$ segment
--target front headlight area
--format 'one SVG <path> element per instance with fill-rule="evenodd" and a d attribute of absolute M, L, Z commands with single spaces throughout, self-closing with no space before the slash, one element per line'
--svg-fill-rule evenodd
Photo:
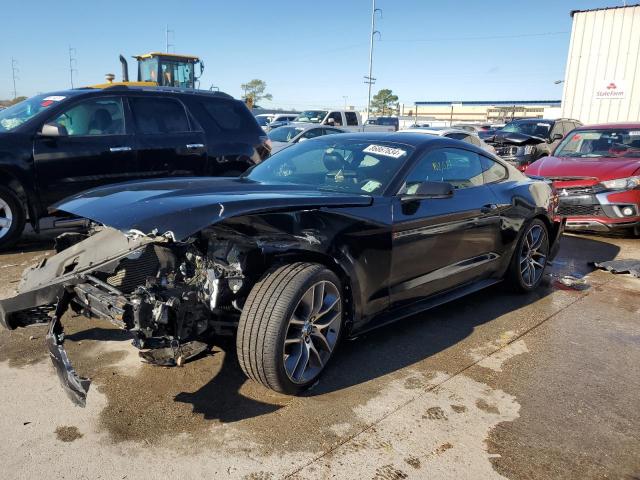
<path fill-rule="evenodd" d="M 522 147 L 518 147 L 520 148 L 523 155 L 531 155 L 535 153 L 536 151 L 536 146 L 534 145 L 526 145 Z"/>
<path fill-rule="evenodd" d="M 608 189 L 613 190 L 629 190 L 640 187 L 640 176 L 633 176 L 629 177 L 609 180 L 600 182 L 602 186 Z"/>

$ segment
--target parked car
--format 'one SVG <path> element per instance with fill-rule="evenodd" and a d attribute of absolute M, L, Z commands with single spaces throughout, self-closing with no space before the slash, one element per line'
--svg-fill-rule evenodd
<path fill-rule="evenodd" d="M 341 133 L 345 133 L 345 130 L 332 127 L 313 125 L 303 125 L 297 124 L 295 125 L 283 126 L 270 131 L 268 135 L 271 141 L 272 154 L 284 148 L 296 143 L 320 136 Z"/>
<path fill-rule="evenodd" d="M 433 127 L 427 128 L 413 127 L 408 129 L 403 130 L 403 132 L 409 132 L 435 135 L 462 141 L 475 145 L 491 153 L 495 154 L 495 150 L 494 147 L 486 143 L 476 134 L 470 131 L 447 127 Z"/>
<path fill-rule="evenodd" d="M 478 134 L 479 132 L 484 131 L 491 129 L 491 125 L 487 124 L 455 124 L 450 127 L 455 128 L 456 128 L 464 130 Z"/>
<path fill-rule="evenodd" d="M 547 178 L 553 181 L 559 192 L 560 201 L 558 214 L 567 217 L 567 228 L 574 230 L 587 230 L 600 232 L 627 231 L 640 235 L 640 123 L 611 124 L 583 126 L 571 132 L 556 149 L 552 155 L 539 160 L 528 167 L 525 173 Z"/>
<path fill-rule="evenodd" d="M 76 403 L 83 404 L 90 381 L 79 377 L 66 357 L 61 317 L 67 308 L 109 320 L 132 333 L 145 361 L 162 365 L 178 365 L 207 349 L 213 335 L 227 327 L 235 334 L 239 364 L 248 377 L 276 391 L 295 394 L 314 384 L 342 339 L 381 326 L 505 280 L 510 288 L 529 293 L 539 287 L 545 266 L 558 249 L 563 224 L 555 220 L 556 195 L 548 182 L 530 179 L 500 159 L 475 146 L 445 138 L 407 133 L 325 135 L 284 149 L 239 178 L 185 179 L 159 179 L 102 187 L 70 197 L 54 208 L 106 225 L 87 238 L 69 246 L 26 272 L 17 295 L 0 301 L 0 324 L 12 328 L 43 320 L 43 313 L 55 307 L 46 342 L 62 382 Z"/>
<path fill-rule="evenodd" d="M 265 132 L 269 132 L 271 130 L 290 123 L 297 118 L 298 114 L 296 113 L 273 113 L 271 114 L 260 114 L 256 115 L 256 119 Z"/>
<path fill-rule="evenodd" d="M 537 119 L 521 119 L 512 121 L 496 132 L 492 140 L 486 139 L 496 150 L 497 154 L 523 172 L 530 163 L 550 154 L 560 141 L 568 132 L 581 125 L 579 121 L 565 118 L 553 120 Z"/>
<path fill-rule="evenodd" d="M 79 89 L 38 95 L 0 112 L 0 247 L 8 247 L 20 237 L 27 217 L 36 230 L 49 205 L 74 193 L 104 184 L 151 177 L 238 175 L 268 156 L 267 138 L 245 105 L 225 93 L 169 88 L 147 88 L 116 86 L 103 89 Z"/>
<path fill-rule="evenodd" d="M 306 123 L 319 124 L 342 128 L 347 131 L 354 132 L 369 131 L 373 132 L 378 131 L 395 131 L 395 127 L 391 125 L 363 125 L 361 117 L 359 113 L 351 110 L 335 110 L 331 111 L 325 110 L 308 110 L 300 113 L 294 123 Z"/>
<path fill-rule="evenodd" d="M 367 120 L 366 125 L 382 125 L 393 126 L 395 131 L 399 131 L 399 118 L 390 116 L 385 116 L 381 117 L 373 118 Z"/>

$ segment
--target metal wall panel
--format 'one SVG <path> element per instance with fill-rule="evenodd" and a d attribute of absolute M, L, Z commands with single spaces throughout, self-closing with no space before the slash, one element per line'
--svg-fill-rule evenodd
<path fill-rule="evenodd" d="M 621 8 L 574 12 L 573 23 L 563 89 L 562 116 L 577 119 L 585 123 L 599 123 L 623 121 L 640 121 L 640 5 Z M 624 89 L 624 98 L 596 98 L 596 92 L 611 82 Z"/>

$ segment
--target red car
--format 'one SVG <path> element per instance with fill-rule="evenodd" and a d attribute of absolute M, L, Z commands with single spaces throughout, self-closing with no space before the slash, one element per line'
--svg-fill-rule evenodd
<path fill-rule="evenodd" d="M 544 177 L 553 181 L 559 195 L 558 215 L 567 218 L 566 229 L 606 232 L 617 230 L 628 230 L 640 236 L 640 123 L 623 123 L 583 126 L 571 131 L 556 148 L 551 156 L 542 158 L 530 165 L 525 174 Z"/>

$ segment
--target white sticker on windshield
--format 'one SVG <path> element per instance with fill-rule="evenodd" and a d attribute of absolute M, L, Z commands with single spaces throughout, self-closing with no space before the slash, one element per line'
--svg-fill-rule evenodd
<path fill-rule="evenodd" d="M 551 126 L 549 124 L 545 123 L 537 123 L 537 127 L 538 126 L 546 127 L 547 129 Z"/>
<path fill-rule="evenodd" d="M 382 184 L 380 182 L 373 180 L 369 180 L 366 184 L 361 187 L 362 190 L 367 192 L 370 193 L 374 191 L 379 188 Z"/>
<path fill-rule="evenodd" d="M 376 154 L 390 157 L 398 159 L 399 158 L 406 154 L 406 151 L 401 149 L 380 145 L 370 145 L 362 151 L 368 153 Z"/>
<path fill-rule="evenodd" d="M 640 131 L 629 131 L 629 135 L 632 136 L 640 136 Z"/>
<path fill-rule="evenodd" d="M 51 101 L 56 102 L 64 100 L 67 97 L 63 96 L 49 96 L 45 98 L 44 97 L 43 101 Z"/>

